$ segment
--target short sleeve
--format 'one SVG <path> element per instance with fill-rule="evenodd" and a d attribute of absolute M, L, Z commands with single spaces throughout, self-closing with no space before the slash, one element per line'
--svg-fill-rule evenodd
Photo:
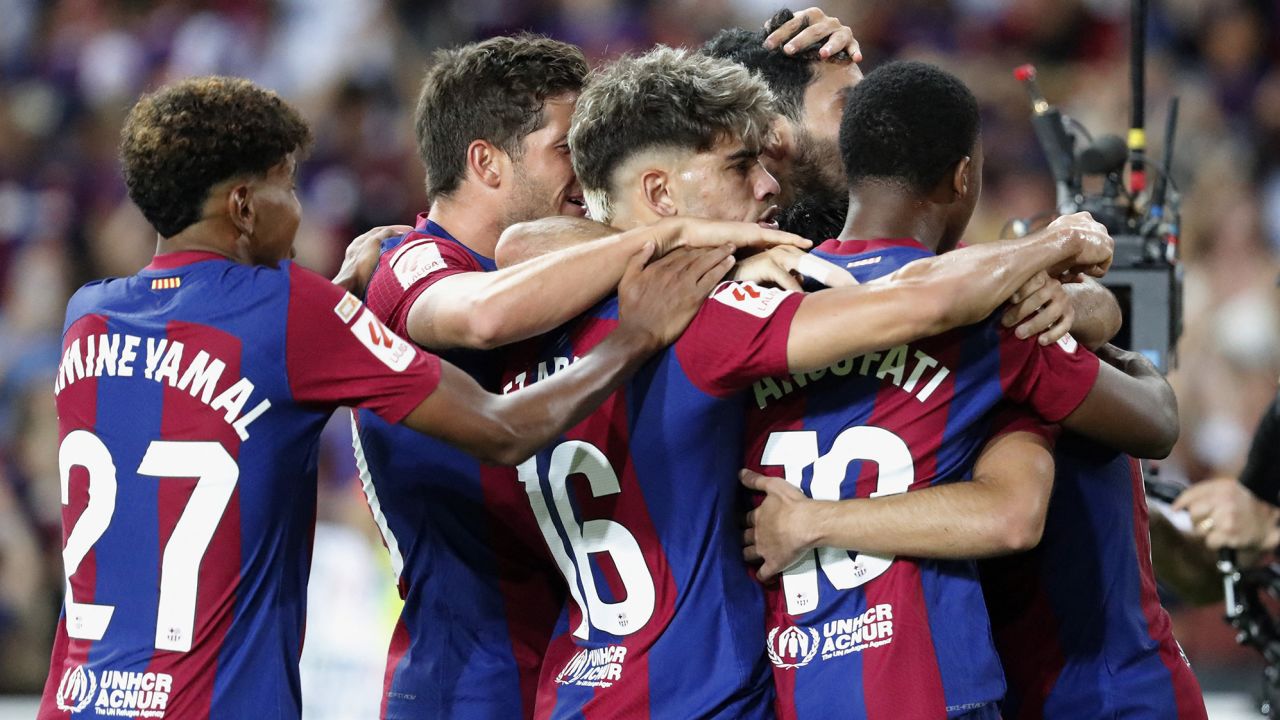
<path fill-rule="evenodd" d="M 787 345 L 791 324 L 804 294 L 761 286 L 751 282 L 725 282 L 720 285 L 705 302 L 686 331 L 674 346 L 677 357 L 685 374 L 697 388 L 713 396 L 722 397 L 741 390 L 760 378 L 780 375 L 788 373 Z"/>
<path fill-rule="evenodd" d="M 347 406 L 370 409 L 389 422 L 400 422 L 438 386 L 441 371 L 439 358 L 423 351 L 392 332 L 359 300 L 319 276 L 296 265 L 290 265 L 290 291 L 286 333 L 286 365 L 290 388 L 296 402 L 327 407 Z"/>
<path fill-rule="evenodd" d="M 424 292 L 437 282 L 449 276 L 469 272 L 483 272 L 484 268 L 459 244 L 434 237 L 411 233 L 403 243 L 383 253 L 366 290 L 365 297 L 370 310 L 397 334 L 408 339 L 407 322 L 408 314 L 414 303 Z"/>
<path fill-rule="evenodd" d="M 1083 347 L 1069 334 L 1050 346 L 1041 346 L 1036 339 L 1019 340 L 1011 329 L 1002 327 L 997 330 L 1000 334 L 1000 374 L 1001 386 L 1006 396 L 1015 402 L 1024 403 L 1047 421 L 1056 423 L 1072 413 L 1083 401 L 1095 383 L 1099 370 L 1099 360 L 1095 354 Z"/>
<path fill-rule="evenodd" d="M 1017 432 L 1027 432 L 1038 436 L 1046 440 L 1051 448 L 1055 446 L 1060 430 L 1058 426 L 1046 422 L 1026 407 L 1009 403 L 1003 403 L 993 410 L 989 439 L 993 440 L 1001 436 Z"/>

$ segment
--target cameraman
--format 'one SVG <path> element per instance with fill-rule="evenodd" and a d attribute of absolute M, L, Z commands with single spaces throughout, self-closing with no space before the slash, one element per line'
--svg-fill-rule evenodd
<path fill-rule="evenodd" d="M 1247 462 L 1238 480 L 1227 478 L 1217 478 L 1195 484 L 1180 494 L 1173 506 L 1173 510 L 1187 510 L 1192 522 L 1192 534 L 1213 550 L 1225 548 L 1259 552 L 1274 551 L 1280 543 L 1280 395 L 1276 396 L 1264 414 L 1252 442 Z"/>

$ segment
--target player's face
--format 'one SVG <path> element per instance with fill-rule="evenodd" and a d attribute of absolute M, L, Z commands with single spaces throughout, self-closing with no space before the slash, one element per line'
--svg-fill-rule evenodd
<path fill-rule="evenodd" d="M 724 138 L 707 151 L 690 155 L 672 175 L 672 195 L 678 214 L 711 219 L 756 222 L 769 227 L 776 227 L 777 205 L 773 202 L 779 190 L 777 180 L 762 166 L 759 149 L 749 148 L 739 138 Z"/>
<path fill-rule="evenodd" d="M 813 64 L 814 77 L 806 88 L 801 121 L 796 129 L 796 147 L 795 172 L 809 175 L 808 182 L 819 182 L 825 187 L 843 194 L 848 191 L 839 151 L 839 128 L 847 95 L 863 76 L 857 63 L 825 61 Z"/>
<path fill-rule="evenodd" d="M 582 199 L 582 193 L 573 171 L 567 139 L 572 114 L 578 97 L 577 93 L 565 93 L 545 100 L 543 109 L 544 125 L 522 139 L 522 154 L 514 163 L 515 183 L 506 218 L 508 224 L 560 215 L 584 216 L 586 212 Z"/>
<path fill-rule="evenodd" d="M 806 88 L 799 120 L 795 121 L 780 117 L 775 134 L 776 141 L 765 155 L 765 166 L 779 179 L 782 189 L 777 202 L 785 209 L 797 202 L 819 199 L 842 207 L 847 193 L 847 183 L 839 152 L 838 139 L 840 122 L 848 92 L 864 77 L 856 63 L 828 61 L 813 64 L 813 78 Z"/>
<path fill-rule="evenodd" d="M 265 177 L 254 179 L 251 183 L 255 219 L 249 250 L 251 263 L 274 266 L 282 260 L 291 258 L 294 252 L 293 243 L 300 219 L 301 207 L 295 192 L 296 159 L 291 153 L 285 160 L 268 170 Z"/>

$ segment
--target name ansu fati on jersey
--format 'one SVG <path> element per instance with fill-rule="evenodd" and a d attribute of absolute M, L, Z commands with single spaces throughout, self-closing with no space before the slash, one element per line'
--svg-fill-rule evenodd
<path fill-rule="evenodd" d="M 218 389 L 227 362 L 211 355 L 206 350 L 186 347 L 182 341 L 117 333 L 108 333 L 75 338 L 67 348 L 59 365 L 54 388 L 55 396 L 67 387 L 86 377 L 142 377 L 188 393 L 213 410 L 222 412 L 225 421 L 234 428 L 241 440 L 249 439 L 248 426 L 272 406 L 269 400 L 262 399 L 245 412 L 254 392 L 254 384 L 243 376 Z"/>
<path fill-rule="evenodd" d="M 827 367 L 808 373 L 797 373 L 779 378 L 767 378 L 757 381 L 752 387 L 754 399 L 758 408 L 765 409 L 770 401 L 779 400 L 798 389 L 822 379 L 829 371 L 833 376 L 843 377 L 855 372 L 863 376 L 874 375 L 910 394 L 923 404 L 929 398 L 949 375 L 951 371 L 928 354 L 904 344 L 882 351 L 873 352 L 860 356 L 843 359 Z"/>

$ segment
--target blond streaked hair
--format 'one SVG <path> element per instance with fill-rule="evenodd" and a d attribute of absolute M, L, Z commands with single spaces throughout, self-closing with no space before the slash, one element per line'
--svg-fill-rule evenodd
<path fill-rule="evenodd" d="M 704 152 L 726 137 L 740 138 L 751 149 L 762 148 L 777 112 L 774 97 L 764 82 L 737 63 L 680 49 L 660 46 L 642 55 L 621 57 L 592 73 L 577 103 L 569 136 L 573 164 L 593 219 L 609 223 L 613 218 L 616 171 L 638 153 L 670 149 Z"/>

